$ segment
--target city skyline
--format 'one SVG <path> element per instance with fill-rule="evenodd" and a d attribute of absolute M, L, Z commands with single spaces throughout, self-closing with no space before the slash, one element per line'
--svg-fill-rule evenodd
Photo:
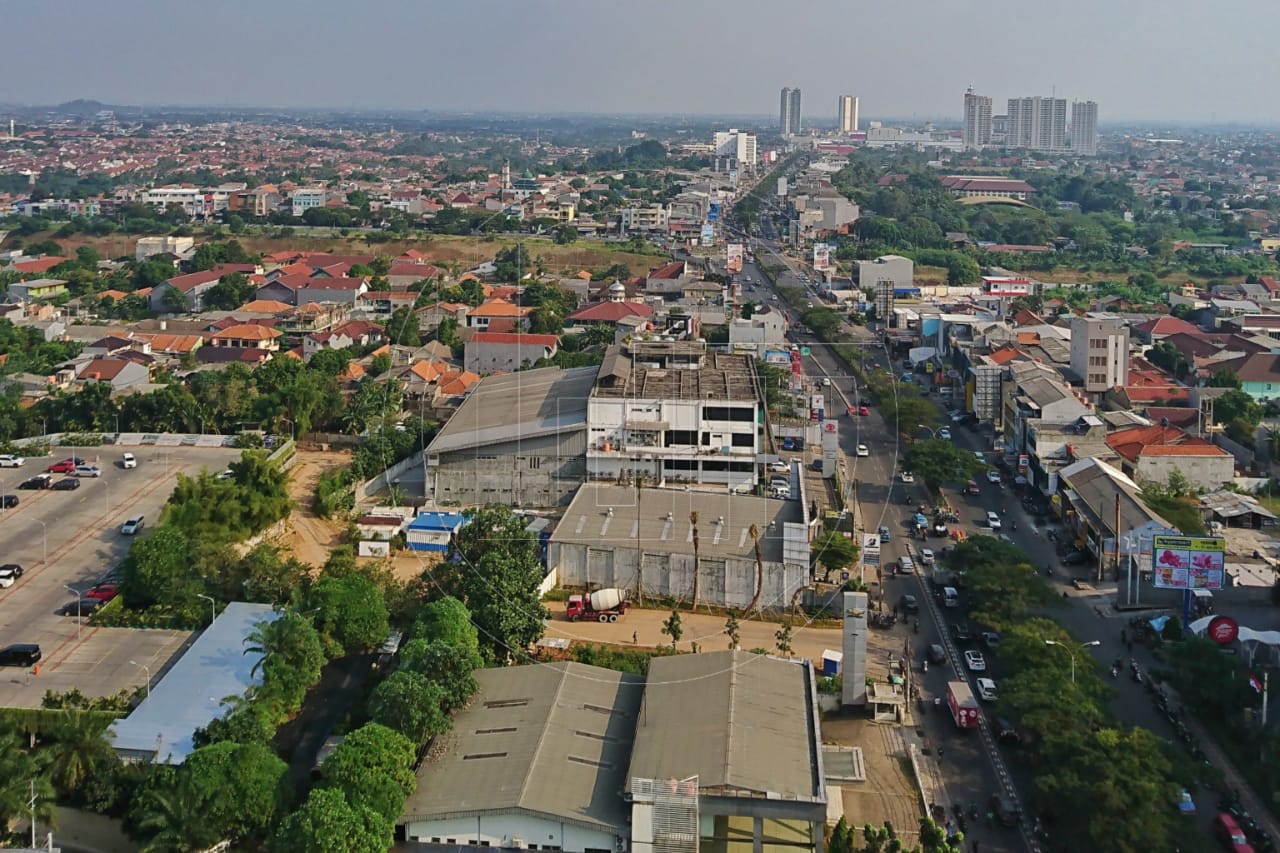
<path fill-rule="evenodd" d="M 47 106 L 82 98 L 114 104 L 517 112 L 676 114 L 766 116 L 776 113 L 777 90 L 783 83 L 801 88 L 810 104 L 833 104 L 856 83 L 863 117 L 961 119 L 956 91 L 971 83 L 980 92 L 1053 93 L 1070 101 L 1104 97 L 1108 122 L 1160 121 L 1280 123 L 1280 108 L 1269 95 L 1265 28 L 1235 29 L 1228 17 L 1195 15 L 1196 26 L 1152 28 L 1153 17 L 1169 20 L 1194 13 L 1188 0 L 1162 4 L 1141 0 L 1121 6 L 1088 0 L 1064 9 L 1029 10 L 1008 0 L 994 0 L 982 15 L 935 0 L 913 5 L 854 9 L 831 0 L 816 0 L 801 13 L 766 7 L 746 17 L 722 0 L 687 5 L 658 0 L 654 13 L 636 17 L 612 6 L 576 0 L 539 0 L 513 5 L 497 0 L 422 5 L 405 0 L 388 0 L 357 6 L 332 0 L 281 0 L 246 10 L 162 5 L 154 0 L 123 0 L 107 5 L 70 0 L 62 4 L 19 4 L 9 10 L 12 31 L 56 35 L 61 50 L 52 63 L 39 39 L 20 39 L 12 46 L 6 101 Z M 1158 58 L 1193 54 L 1216 39 L 1234 45 L 1231 75 Z M 707 32 L 752 56 L 730 74 L 717 52 L 704 50 Z M 1019 52 L 974 50 L 998 19 L 1008 44 L 1036 46 Z M 909 32 L 918 60 L 899 68 L 897 42 L 875 34 Z M 790 35 L 803 40 L 803 67 L 790 52 L 765 49 Z M 851 54 L 844 40 L 850 26 L 865 36 Z M 548 46 L 561 48 L 569 61 L 544 62 Z M 1258 0 L 1241 0 L 1240 16 L 1264 9 Z M 410 35 L 416 48 L 381 47 Z M 655 43 L 670 61 L 653 62 Z M 191 37 L 209 46 L 192 55 Z M 346 61 L 323 62 L 336 49 Z M 818 123 L 832 123 L 826 106 Z"/>

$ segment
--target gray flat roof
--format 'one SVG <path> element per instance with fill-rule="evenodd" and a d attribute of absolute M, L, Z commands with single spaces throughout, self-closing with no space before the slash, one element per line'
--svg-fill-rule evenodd
<path fill-rule="evenodd" d="M 783 536 L 785 523 L 803 523 L 803 509 L 798 501 L 685 489 L 645 488 L 639 491 L 639 511 L 635 488 L 595 482 L 589 482 L 580 487 L 552 535 L 551 542 L 634 548 L 638 544 L 646 550 L 685 554 L 694 553 L 690 511 L 699 512 L 699 558 L 734 557 L 754 560 L 754 545 L 748 529 L 755 523 L 759 534 L 763 562 L 783 563 Z"/>
<path fill-rule="evenodd" d="M 567 370 L 551 367 L 488 377 L 477 384 L 463 403 L 434 438 L 426 450 L 429 455 L 586 428 L 587 402 L 599 368 L 592 366 Z"/>
<path fill-rule="evenodd" d="M 261 655 L 245 653 L 245 639 L 259 622 L 275 620 L 281 614 L 268 604 L 232 602 L 192 644 L 167 673 L 151 685 L 149 696 L 127 717 L 112 724 L 114 748 L 128 758 L 150 759 L 162 764 L 181 764 L 194 749 L 193 733 L 225 713 L 224 698 L 242 696 L 258 679 L 251 674 Z"/>
<path fill-rule="evenodd" d="M 419 767 L 417 788 L 406 802 L 402 822 L 463 817 L 519 809 L 594 828 L 618 831 L 625 826 L 626 812 L 621 796 L 644 683 L 642 677 L 572 662 L 477 670 L 480 689 L 468 707 L 457 713 L 442 753 Z"/>
<path fill-rule="evenodd" d="M 826 801 L 820 770 L 820 744 L 811 699 L 811 670 L 808 664 L 738 650 L 652 658 L 637 728 L 628 778 L 677 779 L 699 776 L 699 790 L 712 795 L 757 797 L 787 800 Z"/>

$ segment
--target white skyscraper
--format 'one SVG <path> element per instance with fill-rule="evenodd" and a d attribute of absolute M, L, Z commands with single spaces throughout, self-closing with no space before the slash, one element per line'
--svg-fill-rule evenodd
<path fill-rule="evenodd" d="M 837 125 L 839 132 L 845 134 L 853 133 L 859 131 L 859 98 L 855 96 L 841 95 L 838 100 Z"/>
<path fill-rule="evenodd" d="M 780 108 L 780 130 L 784 137 L 801 133 L 801 90 L 797 88 L 785 87 L 781 89 Z"/>
<path fill-rule="evenodd" d="M 734 127 L 727 131 L 716 132 L 714 136 L 715 153 L 717 157 L 724 157 L 736 159 L 741 166 L 754 167 L 757 163 L 757 152 L 756 137 L 754 133 L 740 131 Z"/>
<path fill-rule="evenodd" d="M 971 86 L 965 94 L 964 109 L 963 144 L 966 149 L 978 149 L 990 144 L 992 133 L 992 98 L 988 96 L 976 95 Z"/>
<path fill-rule="evenodd" d="M 1087 156 L 1093 156 L 1097 154 L 1097 103 L 1092 101 L 1081 102 L 1077 101 L 1072 103 L 1072 109 L 1070 135 L 1071 148 L 1075 153 Z"/>
<path fill-rule="evenodd" d="M 1036 97 L 1009 99 L 1007 134 L 1005 144 L 1006 148 L 1023 148 L 1034 151 L 1063 151 L 1067 149 L 1066 128 L 1067 104 L 1065 99 Z"/>

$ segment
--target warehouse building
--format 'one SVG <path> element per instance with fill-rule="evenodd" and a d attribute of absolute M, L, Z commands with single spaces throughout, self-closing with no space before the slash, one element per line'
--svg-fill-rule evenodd
<path fill-rule="evenodd" d="M 700 604 L 745 608 L 756 598 L 757 575 L 756 546 L 751 527 L 758 533 L 761 589 L 756 605 L 765 610 L 789 607 L 796 593 L 812 582 L 805 502 L 684 489 L 632 488 L 590 481 L 579 490 L 550 538 L 547 564 L 560 586 L 591 589 L 615 587 L 648 595 L 691 601 L 696 563 Z M 691 513 L 698 513 L 696 545 Z"/>
<path fill-rule="evenodd" d="M 418 782 L 400 821 L 407 840 L 453 846 L 562 851 L 566 853 L 612 853 L 629 848 L 638 853 L 737 853 L 821 851 L 826 805 L 814 671 L 807 661 L 783 660 L 740 650 L 654 658 L 646 678 L 571 662 L 478 670 L 479 691 L 417 771 Z"/>
<path fill-rule="evenodd" d="M 464 506 L 498 503 L 526 507 L 554 507 L 567 503 L 585 476 L 586 419 L 587 399 L 598 371 L 595 366 L 567 370 L 544 368 L 482 379 L 426 449 L 425 498 L 429 504 L 442 505 L 452 502 Z"/>

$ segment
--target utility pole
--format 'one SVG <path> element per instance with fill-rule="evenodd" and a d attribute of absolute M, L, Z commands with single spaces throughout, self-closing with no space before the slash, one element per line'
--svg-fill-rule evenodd
<path fill-rule="evenodd" d="M 36 823 L 36 807 L 37 797 L 34 787 L 34 780 L 30 782 L 31 797 L 29 804 L 31 811 L 31 848 L 36 850 L 36 834 L 37 830 Z"/>

